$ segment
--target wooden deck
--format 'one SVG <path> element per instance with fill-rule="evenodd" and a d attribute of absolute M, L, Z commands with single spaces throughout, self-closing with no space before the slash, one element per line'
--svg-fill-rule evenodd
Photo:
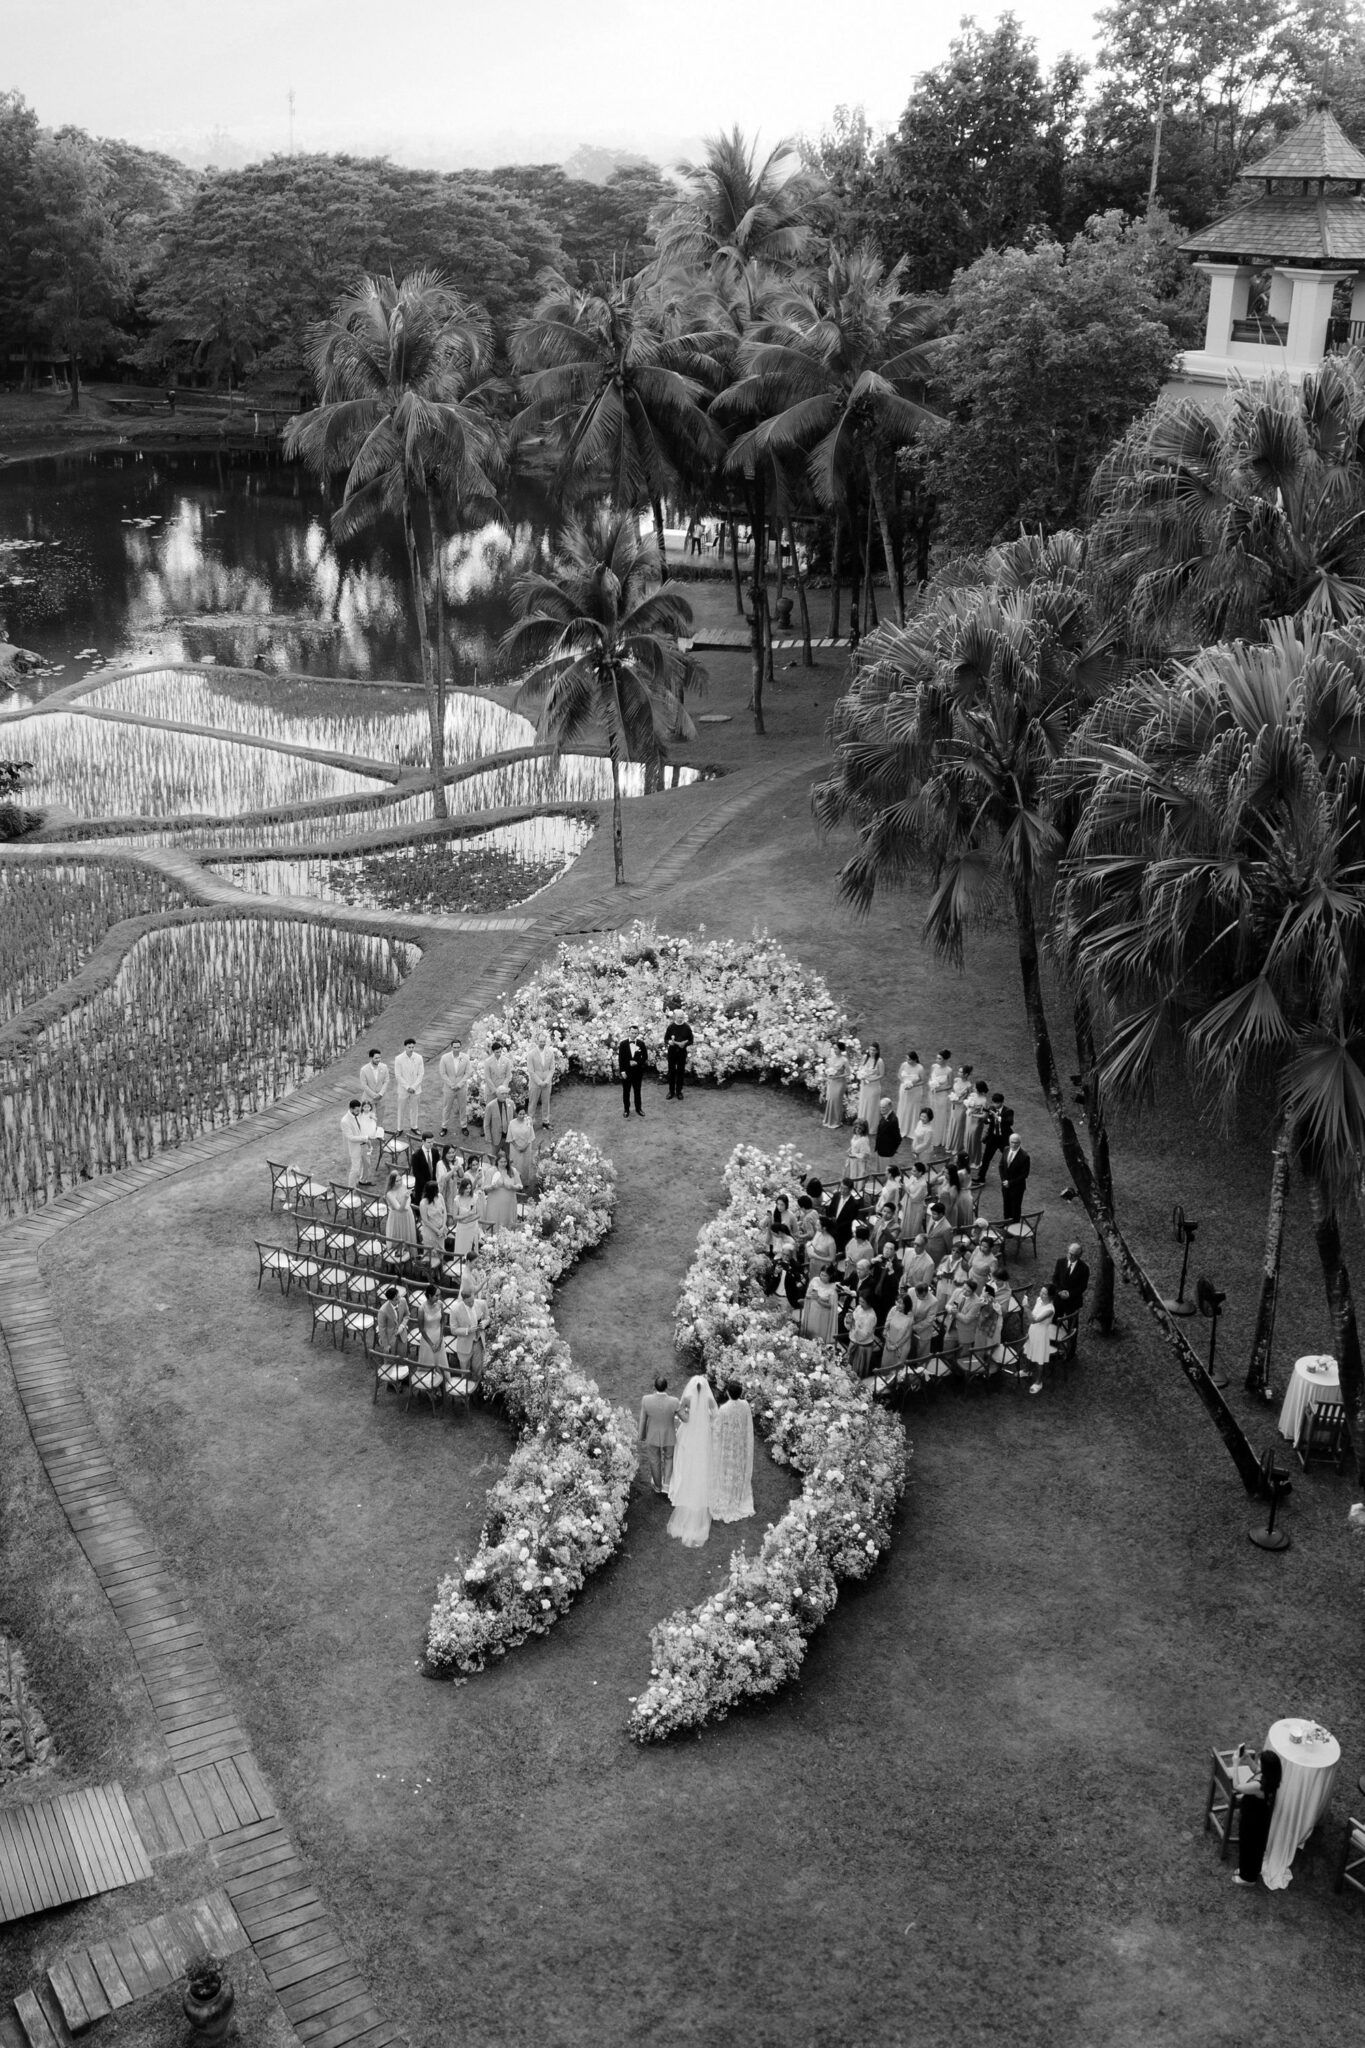
<path fill-rule="evenodd" d="M 0 1811 L 0 1922 L 15 1920 L 151 1878 L 151 1864 L 120 1784 L 111 1783 Z"/>

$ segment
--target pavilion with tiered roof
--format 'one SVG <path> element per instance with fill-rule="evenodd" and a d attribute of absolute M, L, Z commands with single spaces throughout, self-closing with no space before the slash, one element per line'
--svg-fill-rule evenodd
<path fill-rule="evenodd" d="M 1265 157 L 1241 172 L 1240 183 L 1250 188 L 1245 204 L 1191 236 L 1181 246 L 1209 276 L 1211 286 L 1204 348 L 1185 352 L 1174 381 L 1176 389 L 1225 388 L 1230 379 L 1281 370 L 1297 377 L 1316 367 L 1330 350 L 1347 342 L 1365 342 L 1365 156 L 1347 137 L 1323 100 Z M 1333 296 L 1342 280 L 1353 284 L 1349 319 L 1333 318 Z"/>

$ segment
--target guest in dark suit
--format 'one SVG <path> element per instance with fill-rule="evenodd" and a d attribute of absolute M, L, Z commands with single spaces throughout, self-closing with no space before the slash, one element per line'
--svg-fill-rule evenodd
<path fill-rule="evenodd" d="M 1005 1150 L 1014 1127 L 1014 1110 L 1007 1103 L 1002 1093 L 996 1092 L 991 1097 L 990 1111 L 983 1123 L 983 1144 L 976 1176 L 979 1185 L 983 1185 L 993 1156 Z"/>
<path fill-rule="evenodd" d="M 902 1133 L 898 1119 L 894 1111 L 889 1097 L 883 1097 L 880 1104 L 881 1112 L 874 1139 L 874 1149 L 878 1158 L 888 1160 L 894 1158 L 902 1143 Z"/>
<path fill-rule="evenodd" d="M 1031 1164 L 1030 1154 L 1023 1148 L 1019 1133 L 1012 1132 L 1001 1161 L 1000 1170 L 1004 1219 L 1007 1223 L 1020 1221 Z"/>
<path fill-rule="evenodd" d="M 621 1081 L 624 1116 L 628 1119 L 630 1115 L 632 1095 L 636 1114 L 642 1117 L 641 1084 L 648 1061 L 648 1053 L 642 1038 L 637 1035 L 622 1039 L 617 1050 L 618 1071 Z"/>
<path fill-rule="evenodd" d="M 684 1086 L 689 1050 L 694 1041 L 694 1034 L 683 1010 L 679 1007 L 672 1016 L 664 1035 L 667 1064 L 668 1088 L 668 1099 L 683 1100 Z"/>
<path fill-rule="evenodd" d="M 936 1269 L 940 1262 L 953 1248 L 953 1229 L 942 1204 L 936 1202 L 929 1205 L 926 1222 L 925 1248 Z"/>
<path fill-rule="evenodd" d="M 1051 1283 L 1051 1290 L 1059 1317 L 1079 1314 L 1089 1282 L 1090 1269 L 1083 1257 L 1081 1244 L 1073 1242 L 1068 1248 L 1066 1256 L 1057 1260 L 1054 1266 Z"/>
<path fill-rule="evenodd" d="M 413 1178 L 413 1205 L 415 1209 L 425 1194 L 428 1185 L 436 1181 L 436 1155 L 432 1133 L 422 1133 L 422 1143 L 410 1147 L 408 1166 Z"/>
<path fill-rule="evenodd" d="M 844 1256 L 855 1226 L 863 1214 L 862 1205 L 851 1179 L 845 1176 L 828 1207 L 827 1218 L 830 1233 L 834 1239 L 840 1259 Z"/>

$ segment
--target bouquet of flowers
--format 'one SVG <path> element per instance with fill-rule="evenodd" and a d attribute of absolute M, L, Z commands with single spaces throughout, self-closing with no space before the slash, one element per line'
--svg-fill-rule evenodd
<path fill-rule="evenodd" d="M 702 1230 L 674 1321 L 677 1341 L 716 1382 L 739 1377 L 775 1460 L 804 1474 L 803 1494 L 766 1533 L 755 1558 L 742 1548 L 732 1557 L 727 1583 L 696 1608 L 678 1612 L 653 1630 L 649 1687 L 633 1703 L 629 1729 L 636 1740 L 649 1741 L 720 1718 L 739 1700 L 774 1691 L 798 1671 L 808 1638 L 836 1604 L 838 1578 L 864 1578 L 889 1543 L 894 1509 L 905 1484 L 909 1446 L 900 1421 L 876 1406 L 867 1388 L 847 1374 L 833 1345 L 800 1337 L 752 1278 L 751 1245 L 777 1194 L 801 1185 L 801 1160 L 792 1146 L 770 1156 L 741 1144 L 726 1165 L 729 1207 Z"/>
<path fill-rule="evenodd" d="M 556 1333 L 550 1306 L 552 1288 L 584 1250 L 602 1241 L 610 1227 L 615 1203 L 615 1172 L 610 1162 L 580 1133 L 566 1132 L 540 1155 L 541 1195 L 534 1232 L 501 1231 L 485 1239 L 474 1269 L 477 1291 L 488 1307 L 482 1385 L 497 1395 L 523 1432 L 506 1471 L 489 1492 L 480 1543 L 468 1564 L 457 1558 L 451 1574 L 440 1583 L 425 1637 L 426 1661 L 432 1671 L 476 1671 L 535 1634 L 544 1634 L 621 1542 L 636 1455 L 633 1425 L 572 1362 L 569 1348 Z"/>

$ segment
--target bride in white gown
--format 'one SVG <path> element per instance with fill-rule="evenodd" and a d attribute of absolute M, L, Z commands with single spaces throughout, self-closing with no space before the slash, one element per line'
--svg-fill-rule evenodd
<path fill-rule="evenodd" d="M 674 1508 L 667 1525 L 668 1533 L 690 1547 L 701 1547 L 708 1539 L 711 1516 L 712 1419 L 718 1407 L 706 1378 L 698 1374 L 688 1381 L 677 1414 L 673 1469 L 668 1493 Z"/>
<path fill-rule="evenodd" d="M 737 1379 L 727 1382 L 725 1399 L 717 1409 L 712 1426 L 711 1492 L 710 1505 L 712 1519 L 726 1524 L 755 1515 L 752 1487 L 754 1435 L 752 1410 Z"/>

